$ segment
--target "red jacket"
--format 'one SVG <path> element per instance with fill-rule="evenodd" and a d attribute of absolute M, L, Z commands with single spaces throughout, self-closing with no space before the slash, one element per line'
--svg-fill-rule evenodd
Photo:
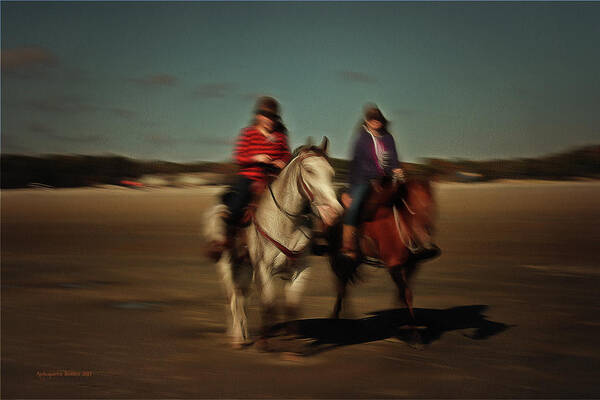
<path fill-rule="evenodd" d="M 243 175 L 254 181 L 264 182 L 267 178 L 267 165 L 257 163 L 251 159 L 254 155 L 265 154 L 276 160 L 281 160 L 287 163 L 291 157 L 286 135 L 279 132 L 273 132 L 274 136 L 274 140 L 270 141 L 253 126 L 242 129 L 233 154 L 234 160 L 240 167 L 239 174 Z"/>

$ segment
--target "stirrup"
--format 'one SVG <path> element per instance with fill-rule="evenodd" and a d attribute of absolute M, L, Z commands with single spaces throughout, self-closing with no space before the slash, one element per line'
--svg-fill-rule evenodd
<path fill-rule="evenodd" d="M 365 264 L 375 268 L 384 268 L 386 267 L 384 263 L 381 259 L 375 257 L 367 256 L 363 256 L 362 262 Z"/>
<path fill-rule="evenodd" d="M 409 251 L 413 254 L 416 254 L 420 252 L 425 248 L 422 246 L 416 241 L 411 237 L 409 235 L 408 242 L 409 243 L 405 244 L 405 245 Z"/>
<path fill-rule="evenodd" d="M 353 259 L 353 260 L 357 260 L 358 258 L 358 253 L 356 250 L 348 249 L 342 249 L 339 254 L 345 257 Z"/>

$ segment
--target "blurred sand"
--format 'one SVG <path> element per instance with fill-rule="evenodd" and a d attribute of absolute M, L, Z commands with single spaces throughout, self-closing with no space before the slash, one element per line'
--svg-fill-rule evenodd
<path fill-rule="evenodd" d="M 438 242 L 445 252 L 441 258 L 423 265 L 415 280 L 415 305 L 429 315 L 442 315 L 436 322 L 445 329 L 420 351 L 379 331 L 369 340 L 360 340 L 300 358 L 274 353 L 260 353 L 254 346 L 241 351 L 228 348 L 225 338 L 225 303 L 215 268 L 202 254 L 202 241 L 199 234 L 204 209 L 214 201 L 218 188 L 141 190 L 108 189 L 18 190 L 2 191 L 2 398 L 414 398 L 497 398 L 600 397 L 600 256 L 600 184 L 595 182 L 535 183 L 438 184 L 439 218 Z M 352 289 L 348 326 L 374 326 L 366 313 L 397 308 L 393 284 L 385 271 L 363 267 L 365 282 Z M 309 257 L 314 271 L 306 294 L 303 317 L 325 324 L 333 304 L 333 280 L 323 257 Z M 479 340 L 471 338 L 477 326 L 475 319 L 454 320 L 448 309 L 475 310 L 477 305 L 488 305 L 483 326 L 496 327 L 505 324 L 509 328 Z M 92 376 L 37 376 L 64 370 L 91 372 Z M 250 307 L 251 329 L 259 327 L 255 297 Z"/>

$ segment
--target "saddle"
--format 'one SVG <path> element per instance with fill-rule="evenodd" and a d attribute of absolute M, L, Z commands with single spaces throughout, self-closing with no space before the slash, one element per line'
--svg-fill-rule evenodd
<path fill-rule="evenodd" d="M 253 182 L 251 188 L 252 197 L 249 203 L 244 209 L 242 217 L 233 225 L 226 224 L 226 220 L 229 214 L 225 211 L 216 216 L 221 219 L 221 222 L 226 233 L 224 242 L 214 241 L 209 243 L 204 253 L 215 262 L 219 260 L 224 250 L 229 250 L 231 253 L 231 257 L 239 261 L 248 257 L 247 246 L 247 240 L 244 228 L 250 225 L 254 214 L 257 207 L 258 201 L 267 188 L 268 183 L 264 182 Z"/>
<path fill-rule="evenodd" d="M 401 236 L 405 238 L 403 241 L 410 250 L 413 246 L 410 229 L 408 225 L 405 203 L 401 201 L 406 197 L 406 187 L 384 177 L 383 179 L 373 180 L 371 183 L 371 190 L 360 211 L 359 224 L 357 228 L 357 247 L 361 256 L 361 262 L 375 267 L 382 268 L 386 265 L 380 258 L 378 242 L 365 232 L 365 225 L 370 222 L 374 221 L 378 216 L 378 211 L 383 204 L 402 204 L 402 208 L 398 206 L 394 212 L 400 231 Z M 339 200 L 345 209 L 349 208 L 352 202 L 351 195 L 346 190 L 342 190 L 339 194 Z"/>

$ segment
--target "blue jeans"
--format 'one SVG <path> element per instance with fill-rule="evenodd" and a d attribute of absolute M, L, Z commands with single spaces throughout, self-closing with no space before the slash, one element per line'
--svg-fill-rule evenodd
<path fill-rule="evenodd" d="M 356 227 L 359 223 L 360 213 L 362 209 L 363 204 L 369 192 L 370 188 L 370 183 L 366 182 L 354 186 L 350 193 L 352 200 L 351 206 L 349 208 L 346 212 L 343 223 L 346 225 L 350 225 Z"/>
<path fill-rule="evenodd" d="M 230 212 L 230 214 L 226 222 L 229 225 L 235 225 L 239 223 L 243 216 L 246 207 L 252 199 L 251 185 L 253 181 L 250 179 L 242 175 L 238 175 L 233 185 L 222 197 L 222 202 L 226 205 Z"/>

